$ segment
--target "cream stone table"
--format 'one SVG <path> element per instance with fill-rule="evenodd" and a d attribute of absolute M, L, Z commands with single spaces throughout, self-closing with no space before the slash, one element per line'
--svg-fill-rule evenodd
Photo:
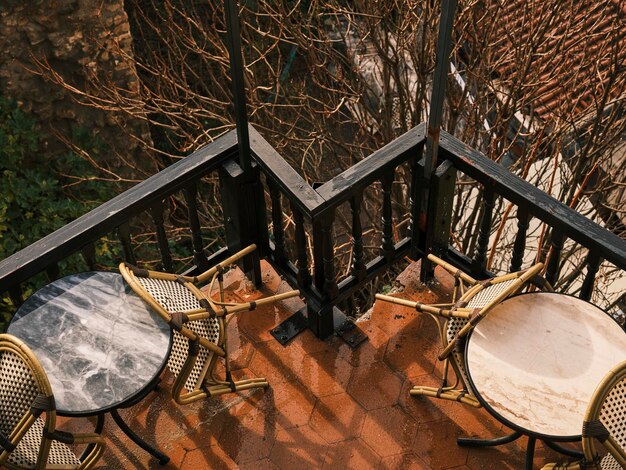
<path fill-rule="evenodd" d="M 167 463 L 168 457 L 151 447 L 136 435 L 121 418 L 117 410 L 135 404 L 157 386 L 171 349 L 171 331 L 168 325 L 139 298 L 119 274 L 104 272 L 89 272 L 72 275 L 58 280 L 37 291 L 19 309 L 8 328 L 8 332 L 22 339 L 34 352 L 48 376 L 54 395 L 58 414 L 66 416 L 98 416 L 96 431 L 102 431 L 105 413 L 110 413 L 118 425 L 133 441 L 156 457 L 163 464 Z"/>
<path fill-rule="evenodd" d="M 474 445 L 496 445 L 509 442 L 522 435 L 527 435 L 529 439 L 525 468 L 532 468 L 535 440 L 539 439 L 556 450 L 572 454 L 554 443 L 580 440 L 584 414 L 597 385 L 608 371 L 626 358 L 626 335 L 617 322 L 597 306 L 572 296 L 545 292 L 518 294 L 496 306 L 473 330 L 467 340 L 465 357 L 470 383 L 482 405 L 498 419 L 516 432 L 512 435 L 490 441 L 476 440 Z M 461 439 L 459 445 L 472 445 L 472 439 Z"/>

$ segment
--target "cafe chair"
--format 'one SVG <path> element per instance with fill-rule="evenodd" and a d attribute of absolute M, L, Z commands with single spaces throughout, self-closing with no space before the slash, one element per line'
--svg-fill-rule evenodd
<path fill-rule="evenodd" d="M 584 456 L 582 460 L 576 462 L 562 463 L 551 463 L 544 466 L 543 470 L 577 469 L 610 470 L 626 469 L 626 360 L 613 368 L 602 380 L 595 390 L 587 409 L 582 426 L 582 447 Z M 605 455 L 601 456 L 597 446 L 598 442 L 604 450 Z"/>
<path fill-rule="evenodd" d="M 54 397 L 46 374 L 31 350 L 20 339 L 8 334 L 0 334 L 0 467 L 10 469 L 91 469 L 102 455 L 106 444 L 100 435 L 95 433 L 74 434 L 56 430 L 56 414 Z M 79 460 L 67 444 L 88 444 L 84 455 Z"/>
<path fill-rule="evenodd" d="M 451 303 L 427 305 L 386 295 L 376 294 L 376 299 L 412 308 L 419 312 L 427 314 L 436 321 L 443 349 L 437 359 L 443 363 L 443 379 L 440 387 L 416 386 L 410 390 L 410 394 L 416 396 L 425 396 L 460 402 L 479 408 L 481 405 L 468 386 L 468 380 L 464 364 L 464 352 L 465 340 L 472 327 L 496 305 L 511 296 L 522 291 L 531 284 L 544 290 L 552 290 L 550 284 L 539 275 L 544 265 L 539 263 L 525 270 L 484 280 L 477 280 L 454 266 L 431 254 L 427 258 L 454 276 L 455 281 Z M 455 382 L 450 386 L 448 379 L 450 365 L 454 371 Z"/>
<path fill-rule="evenodd" d="M 226 302 L 223 286 L 223 274 L 227 268 L 241 258 L 254 252 L 257 246 L 251 245 L 197 276 L 185 276 L 141 269 L 126 263 L 121 263 L 118 270 L 134 291 L 173 328 L 173 346 L 167 366 L 175 378 L 172 390 L 173 399 L 179 404 L 186 404 L 204 398 L 256 388 L 267 388 L 269 383 L 263 377 L 236 381 L 232 378 L 228 355 L 227 340 L 227 326 L 233 314 L 254 310 L 258 307 L 299 295 L 299 291 L 295 290 L 245 303 Z M 218 357 L 224 359 L 225 373 L 223 379 L 218 378 L 215 369 Z M 214 300 L 211 296 L 217 280 L 219 300 Z"/>

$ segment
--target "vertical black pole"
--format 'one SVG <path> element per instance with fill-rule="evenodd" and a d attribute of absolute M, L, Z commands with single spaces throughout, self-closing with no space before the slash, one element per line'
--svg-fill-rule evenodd
<path fill-rule="evenodd" d="M 429 197 L 434 197 L 431 190 L 431 178 L 437 163 L 439 139 L 447 81 L 451 48 L 452 32 L 455 14 L 457 6 L 457 0 L 442 0 L 442 5 L 436 54 L 436 62 L 433 80 L 425 150 L 424 167 L 421 194 L 419 201 L 420 213 L 418 219 L 418 227 L 414 227 L 413 231 L 417 228 L 424 234 L 428 231 L 427 225 L 434 223 L 429 218 L 429 207 L 434 207 L 434 204 L 429 204 Z M 426 258 L 422 262 L 422 277 L 426 278 L 430 268 Z M 423 246 L 425 252 L 430 251 L 431 247 Z"/>
<path fill-rule="evenodd" d="M 237 0 L 224 0 L 232 86 L 238 144 L 239 165 L 229 160 L 223 164 L 220 171 L 220 182 L 228 248 L 233 253 L 253 243 L 258 247 L 258 251 L 240 261 L 239 265 L 248 276 L 252 278 L 257 286 L 261 286 L 260 256 L 266 256 L 269 247 L 265 203 L 258 167 L 252 167 L 244 81 L 244 71 Z"/>
<path fill-rule="evenodd" d="M 244 173 L 248 173 L 251 167 L 250 149 L 244 81 L 244 69 L 241 46 L 239 18 L 236 0 L 224 0 L 228 43 L 230 62 L 232 86 L 237 131 L 239 155 L 239 163 Z"/>
<path fill-rule="evenodd" d="M 426 148 L 425 177 L 429 179 L 436 164 L 437 159 L 439 139 L 447 81 L 451 48 L 452 31 L 457 4 L 457 0 L 442 0 L 442 5 L 436 55 L 436 63 L 433 80 L 427 135 Z"/>

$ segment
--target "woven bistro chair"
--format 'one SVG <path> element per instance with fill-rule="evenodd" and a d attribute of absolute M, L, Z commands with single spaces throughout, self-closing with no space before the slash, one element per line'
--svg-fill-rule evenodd
<path fill-rule="evenodd" d="M 73 434 L 55 429 L 56 421 L 55 403 L 51 388 L 45 372 L 32 352 L 20 339 L 8 334 L 0 334 L 0 467 L 11 469 L 91 469 L 102 455 L 105 447 L 104 441 L 100 435 L 95 433 Z M 79 459 L 66 444 L 85 444 L 89 446 L 84 455 Z"/>
<path fill-rule="evenodd" d="M 431 254 L 427 258 L 454 276 L 455 282 L 451 303 L 426 305 L 411 301 L 380 294 L 376 294 L 377 299 L 412 308 L 419 312 L 426 313 L 436 321 L 443 349 L 437 359 L 443 362 L 443 379 L 440 387 L 416 386 L 411 389 L 410 394 L 426 396 L 461 402 L 479 408 L 481 405 L 468 386 L 468 380 L 464 364 L 464 342 L 472 327 L 496 305 L 512 295 L 518 293 L 531 284 L 543 289 L 552 291 L 552 286 L 539 275 L 544 265 L 539 263 L 525 270 L 479 281 L 450 264 Z M 456 380 L 451 386 L 448 380 L 450 366 L 452 366 Z"/>
<path fill-rule="evenodd" d="M 251 311 L 260 306 L 299 295 L 299 291 L 295 290 L 245 303 L 237 303 L 225 302 L 223 283 L 223 273 L 227 267 L 256 249 L 256 245 L 251 245 L 201 274 L 195 277 L 178 275 L 140 269 L 126 263 L 120 263 L 119 270 L 124 278 L 135 292 L 159 314 L 173 329 L 173 341 L 172 350 L 168 363 L 168 368 L 175 377 L 172 392 L 174 400 L 179 404 L 186 404 L 203 398 L 255 388 L 267 388 L 269 383 L 263 378 L 255 378 L 238 381 L 232 379 L 227 346 L 227 326 L 233 314 L 245 311 Z M 224 380 L 217 377 L 215 369 L 218 357 L 224 358 L 225 376 Z M 210 295 L 212 291 L 217 280 L 220 300 L 213 300 Z M 206 286 L 208 290 L 201 290 L 201 286 Z"/>
<path fill-rule="evenodd" d="M 544 466 L 543 470 L 577 469 L 610 470 L 620 470 L 626 468 L 626 360 L 613 368 L 602 380 L 595 390 L 587 409 L 582 427 L 582 445 L 584 457 L 581 461 L 565 463 L 551 463 Z M 596 443 L 600 443 L 607 453 L 601 456 Z"/>

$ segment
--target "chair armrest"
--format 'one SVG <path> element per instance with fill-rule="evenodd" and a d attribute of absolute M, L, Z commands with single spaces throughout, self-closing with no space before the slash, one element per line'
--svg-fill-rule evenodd
<path fill-rule="evenodd" d="M 252 244 L 247 247 L 243 249 L 199 275 L 194 279 L 194 282 L 202 283 L 210 279 L 213 275 L 222 270 L 227 266 L 233 263 L 247 255 L 255 251 L 257 247 L 255 244 Z"/>
<path fill-rule="evenodd" d="M 227 306 L 226 309 L 228 314 L 238 313 L 244 311 L 248 311 L 256 309 L 257 307 L 277 302 L 282 300 L 300 295 L 300 290 L 293 290 L 287 292 L 263 298 L 256 301 L 244 303 L 233 306 Z"/>
<path fill-rule="evenodd" d="M 427 257 L 430 261 L 438 265 L 451 274 L 451 275 L 456 276 L 458 275 L 462 280 L 468 284 L 473 285 L 477 283 L 476 279 L 475 279 L 453 265 L 430 253 Z"/>
<path fill-rule="evenodd" d="M 407 307 L 412 308 L 419 312 L 433 314 L 445 318 L 450 318 L 455 317 L 467 319 L 471 316 L 469 311 L 441 308 L 430 305 L 423 304 L 413 301 L 398 298 L 381 294 L 376 294 L 375 297 L 377 300 L 381 300 Z"/>

